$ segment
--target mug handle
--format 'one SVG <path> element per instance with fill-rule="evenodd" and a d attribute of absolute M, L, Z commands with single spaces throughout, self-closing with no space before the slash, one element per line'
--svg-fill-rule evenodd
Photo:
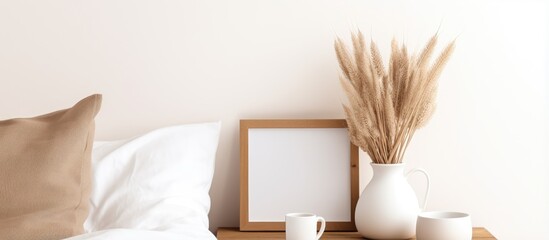
<path fill-rule="evenodd" d="M 317 218 L 317 222 L 319 221 L 321 222 L 321 226 L 319 232 L 317 234 L 316 239 L 319 240 L 322 235 L 324 231 L 326 226 L 326 222 L 324 218 L 319 216 Z"/>
<path fill-rule="evenodd" d="M 406 178 L 407 178 L 412 174 L 418 172 L 422 173 L 426 177 L 427 183 L 427 188 L 425 193 L 423 202 L 421 210 L 425 210 L 428 196 L 429 195 L 430 187 L 430 179 L 429 175 L 424 169 L 420 168 L 415 168 L 411 170 L 406 174 Z"/>

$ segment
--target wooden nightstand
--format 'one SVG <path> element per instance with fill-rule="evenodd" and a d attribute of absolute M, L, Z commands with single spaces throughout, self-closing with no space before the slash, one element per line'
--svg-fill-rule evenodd
<path fill-rule="evenodd" d="M 244 240 L 249 239 L 272 240 L 281 240 L 285 239 L 285 232 L 240 232 L 238 228 L 219 228 L 217 231 L 217 236 L 218 240 Z M 332 239 L 336 240 L 355 239 L 364 239 L 356 232 L 325 232 L 321 238 L 322 240 L 326 239 L 327 240 Z M 477 227 L 473 229 L 473 240 L 482 240 L 497 239 L 484 228 Z"/>

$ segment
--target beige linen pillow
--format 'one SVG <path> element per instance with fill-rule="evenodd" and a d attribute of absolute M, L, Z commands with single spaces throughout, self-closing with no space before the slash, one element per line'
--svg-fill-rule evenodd
<path fill-rule="evenodd" d="M 22 118 L 0 121 L 0 238 L 14 240 L 23 239 L 59 239 L 83 233 L 83 224 L 88 214 L 88 206 L 91 187 L 91 175 L 90 162 L 94 136 L 94 119 L 101 106 L 101 95 L 92 95 L 82 100 L 71 108 L 32 118 Z"/>

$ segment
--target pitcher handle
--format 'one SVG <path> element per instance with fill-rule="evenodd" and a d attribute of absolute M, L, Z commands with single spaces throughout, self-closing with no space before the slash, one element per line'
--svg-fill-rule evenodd
<path fill-rule="evenodd" d="M 430 187 L 430 179 L 429 175 L 424 169 L 420 168 L 415 168 L 411 170 L 406 174 L 406 178 L 407 178 L 412 174 L 418 172 L 423 173 L 426 178 L 427 182 L 427 186 L 426 191 L 424 197 L 422 210 L 425 210 L 428 196 L 429 195 Z"/>

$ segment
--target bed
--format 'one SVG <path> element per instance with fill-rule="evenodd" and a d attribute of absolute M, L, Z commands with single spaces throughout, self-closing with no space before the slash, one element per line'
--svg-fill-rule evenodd
<path fill-rule="evenodd" d="M 94 240 L 103 239 L 131 240 L 147 239 L 210 240 L 216 238 L 208 229 L 208 214 L 210 207 L 209 191 L 213 175 L 220 128 L 220 122 L 188 124 L 161 128 L 129 139 L 113 141 L 94 141 L 95 119 L 101 105 L 101 95 L 93 95 L 82 100 L 71 108 L 32 118 L 23 118 L 0 121 L 0 219 L 0 235 L 8 239 L 47 239 Z"/>

